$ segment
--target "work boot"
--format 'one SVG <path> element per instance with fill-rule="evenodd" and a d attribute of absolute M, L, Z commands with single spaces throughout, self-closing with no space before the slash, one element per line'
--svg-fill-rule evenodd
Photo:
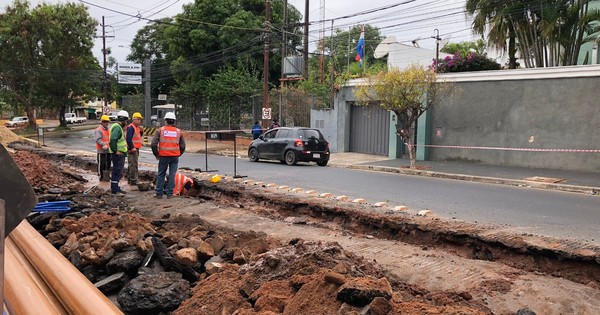
<path fill-rule="evenodd" d="M 171 195 L 167 195 L 167 197 L 165 198 L 170 199 L 174 197 Z"/>
<path fill-rule="evenodd" d="M 157 199 L 162 199 L 163 196 L 161 195 L 155 195 L 154 198 Z"/>
<path fill-rule="evenodd" d="M 124 197 L 125 195 L 122 191 L 120 192 L 112 193 L 116 196 L 119 197 Z"/>

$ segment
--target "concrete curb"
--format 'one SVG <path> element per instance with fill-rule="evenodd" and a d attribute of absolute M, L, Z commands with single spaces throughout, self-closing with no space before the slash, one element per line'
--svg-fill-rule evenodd
<path fill-rule="evenodd" d="M 406 175 L 412 175 L 459 180 L 460 180 L 484 183 L 506 185 L 541 189 L 563 191 L 595 195 L 600 193 L 600 187 L 592 187 L 561 184 L 549 183 L 544 183 L 522 180 L 491 177 L 470 175 L 437 172 L 418 170 L 414 170 L 401 168 L 381 166 L 363 165 L 351 165 L 347 167 L 351 169 L 394 173 Z"/>

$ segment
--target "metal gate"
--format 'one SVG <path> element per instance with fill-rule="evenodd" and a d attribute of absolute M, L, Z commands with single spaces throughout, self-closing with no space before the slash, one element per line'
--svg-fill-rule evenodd
<path fill-rule="evenodd" d="M 388 155 L 389 151 L 389 141 L 390 115 L 389 111 L 383 109 L 377 106 L 361 106 L 351 105 L 350 130 L 350 138 L 349 151 L 363 153 L 378 155 Z"/>

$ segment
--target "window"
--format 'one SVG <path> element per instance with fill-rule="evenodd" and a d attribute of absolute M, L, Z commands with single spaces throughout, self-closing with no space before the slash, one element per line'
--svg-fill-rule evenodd
<path fill-rule="evenodd" d="M 264 138 L 267 139 L 272 139 L 276 137 L 278 130 L 274 130 L 270 131 L 264 134 Z"/>
<path fill-rule="evenodd" d="M 304 139 L 308 139 L 313 138 L 320 139 L 322 138 L 320 133 L 318 130 L 312 129 L 304 129 L 299 132 L 299 137 Z"/>
<path fill-rule="evenodd" d="M 289 138 L 290 136 L 291 130 L 287 129 L 280 129 L 277 134 L 277 138 L 281 139 L 282 138 Z"/>

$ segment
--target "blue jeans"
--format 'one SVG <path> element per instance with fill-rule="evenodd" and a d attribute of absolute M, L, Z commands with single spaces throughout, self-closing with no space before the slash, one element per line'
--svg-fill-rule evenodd
<path fill-rule="evenodd" d="M 163 195 L 164 185 L 165 176 L 168 168 L 169 169 L 168 178 L 168 183 L 166 189 L 166 196 L 172 196 L 175 184 L 175 176 L 177 172 L 179 157 L 160 157 L 159 159 L 157 176 L 156 189 L 156 195 L 161 196 Z"/>
<path fill-rule="evenodd" d="M 111 154 L 112 163 L 111 184 L 111 192 L 116 193 L 121 192 L 119 185 L 119 181 L 121 180 L 124 168 L 125 158 L 124 154 L 120 156 L 116 154 Z"/>

